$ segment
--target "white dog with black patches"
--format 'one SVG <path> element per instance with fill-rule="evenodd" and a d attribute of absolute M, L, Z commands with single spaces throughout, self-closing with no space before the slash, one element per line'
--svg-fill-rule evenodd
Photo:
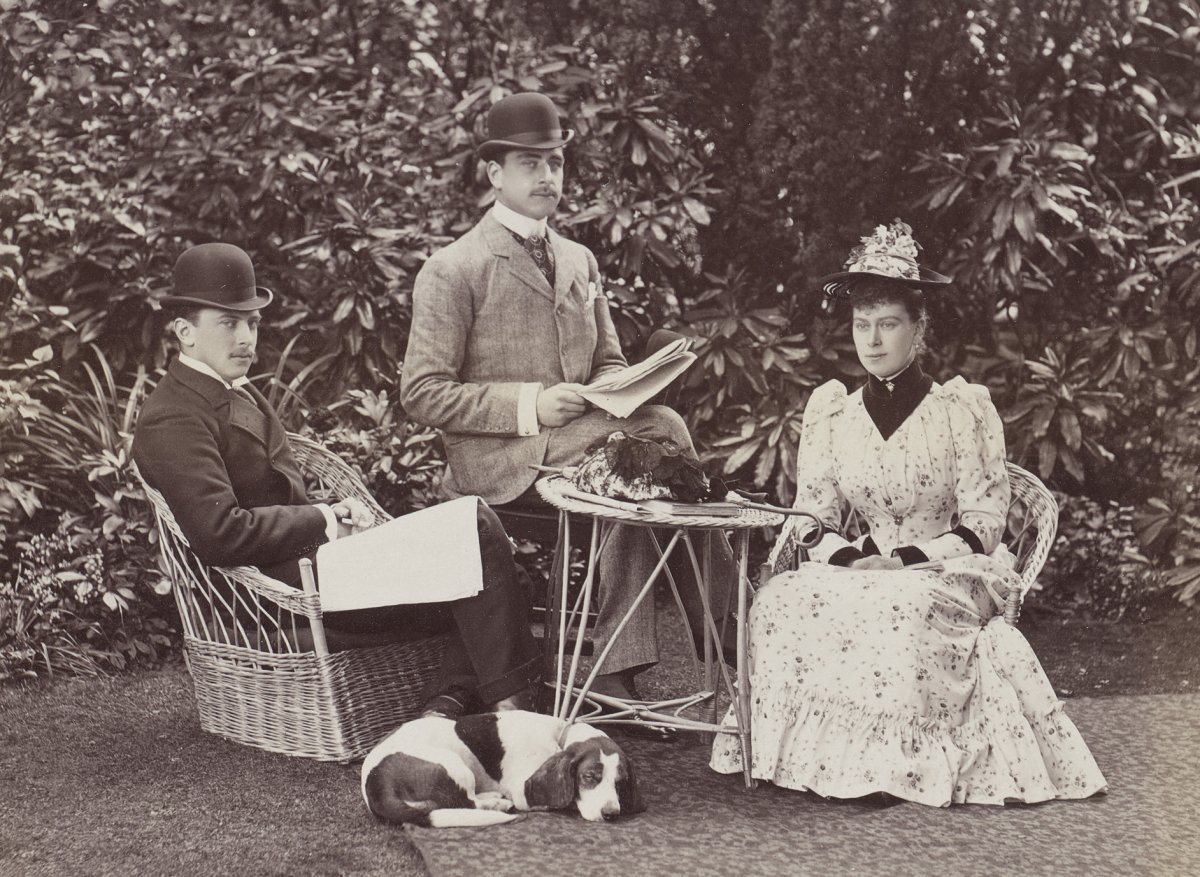
<path fill-rule="evenodd" d="M 519 819 L 518 811 L 566 809 L 574 805 L 585 820 L 608 821 L 644 810 L 631 764 L 618 746 L 602 731 L 585 723 L 569 724 L 560 719 L 525 711 L 517 710 L 466 716 L 456 720 L 432 716 L 409 721 L 371 750 L 362 765 L 362 792 L 367 805 L 376 818 L 391 822 L 440 827 L 492 825 Z"/>

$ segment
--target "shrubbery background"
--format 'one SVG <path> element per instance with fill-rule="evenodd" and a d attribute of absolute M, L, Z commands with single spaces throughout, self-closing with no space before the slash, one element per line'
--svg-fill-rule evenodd
<path fill-rule="evenodd" d="M 0 679 L 56 670 L 88 672 L 162 654 L 171 617 L 147 512 L 129 470 L 128 441 L 138 402 L 168 356 L 154 301 L 168 289 L 172 261 L 188 245 L 218 238 L 244 246 L 279 299 L 261 339 L 256 379 L 294 427 L 314 429 L 359 466 L 393 513 L 430 502 L 441 463 L 435 435 L 408 422 L 394 400 L 409 324 L 409 290 L 424 257 L 472 225 L 488 200 L 474 148 L 490 103 L 513 90 L 545 90 L 565 108 L 579 134 L 569 152 L 567 195 L 556 225 L 598 254 L 626 341 L 665 323 L 702 339 L 699 364 L 687 373 L 681 406 L 715 466 L 788 500 L 801 414 L 810 390 L 824 379 L 860 373 L 842 323 L 823 318 L 811 278 L 836 268 L 856 238 L 898 215 L 910 221 L 930 263 L 957 278 L 953 292 L 934 302 L 934 374 L 986 382 L 1008 423 L 1010 457 L 1038 473 L 1064 496 L 1063 535 L 1045 583 L 1076 611 L 1114 616 L 1159 586 L 1190 602 L 1200 588 L 1197 323 L 1200 316 L 1200 9 L 1197 0 L 912 0 L 509 0 L 266 2 L 0 0 L 0 312 Z"/>

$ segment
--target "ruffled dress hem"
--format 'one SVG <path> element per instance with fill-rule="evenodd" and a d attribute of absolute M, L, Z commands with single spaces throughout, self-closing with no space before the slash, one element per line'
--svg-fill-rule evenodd
<path fill-rule="evenodd" d="M 1080 799 L 1105 791 L 1105 781 L 1077 729 L 1060 704 L 1042 717 L 1029 717 L 1008 710 L 955 725 L 933 719 L 901 716 L 872 710 L 846 699 L 821 697 L 776 680 L 770 691 L 756 695 L 752 718 L 754 752 L 751 776 L 788 788 L 814 792 L 824 797 L 853 798 L 880 792 L 925 805 L 1035 803 L 1058 799 Z M 721 773 L 741 773 L 742 761 L 737 737 L 727 735 L 714 745 L 710 768 Z"/>

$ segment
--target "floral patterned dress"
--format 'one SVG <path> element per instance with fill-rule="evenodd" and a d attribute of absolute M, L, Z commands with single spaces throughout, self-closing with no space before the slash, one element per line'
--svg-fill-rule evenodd
<path fill-rule="evenodd" d="M 812 510 L 831 526 L 838 524 L 843 503 L 850 503 L 868 520 L 871 534 L 852 543 L 830 530 L 798 570 L 779 574 L 757 593 L 750 615 L 753 776 L 783 786 L 846 799 L 880 791 L 923 804 L 1032 802 L 1088 796 L 1105 789 L 1105 780 L 1075 726 L 1065 713 L 1028 642 L 1000 616 L 1009 584 L 1014 580 L 1013 557 L 1001 542 L 1009 499 L 1002 425 L 985 389 L 956 378 L 943 386 L 933 383 L 915 408 L 885 440 L 865 409 L 862 389 L 848 395 L 836 380 L 816 389 L 807 407 L 799 457 L 797 506 Z M 941 570 L 853 570 L 837 565 L 872 552 L 890 556 L 895 548 L 904 562 L 942 561 Z M 736 735 L 718 735 L 710 765 L 720 773 L 740 772 L 743 764 Z"/>

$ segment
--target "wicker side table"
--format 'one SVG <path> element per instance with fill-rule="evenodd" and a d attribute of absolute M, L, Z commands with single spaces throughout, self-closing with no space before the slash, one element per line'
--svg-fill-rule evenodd
<path fill-rule="evenodd" d="M 621 508 L 566 493 L 572 489 L 568 479 L 552 475 L 537 482 L 537 490 L 544 500 L 561 513 L 560 544 L 556 555 L 562 559 L 560 609 L 554 621 L 558 626 L 554 714 L 568 721 L 590 721 L 598 723 L 645 723 L 685 730 L 738 735 L 744 758 L 746 787 L 753 787 L 750 771 L 751 758 L 747 615 L 750 593 L 748 573 L 749 532 L 756 527 L 780 525 L 782 515 L 751 509 L 741 509 L 736 516 L 671 515 L 639 511 L 631 503 Z M 635 608 L 647 598 L 671 554 L 682 544 L 694 571 L 705 618 L 704 659 L 702 668 L 696 663 L 701 690 L 680 697 L 657 701 L 629 701 L 589 691 L 608 654 Z M 597 555 L 606 530 L 615 525 L 649 528 L 660 559 L 609 642 L 594 660 L 591 673 L 578 685 L 580 657 L 586 632 L 582 621 L 577 626 L 573 652 L 567 660 L 567 632 L 590 605 L 594 588 Z M 737 572 L 737 655 L 736 682 L 719 656 L 720 638 L 708 593 L 708 537 L 721 531 L 732 534 Z M 568 513 L 591 518 L 592 532 L 582 591 L 572 606 L 568 606 L 567 575 L 570 553 L 570 528 L 565 524 Z M 715 709 L 718 684 L 723 684 L 734 707 L 735 724 L 731 726 L 716 721 L 702 721 L 681 715 L 684 709 L 707 702 Z M 608 707 L 613 711 L 603 717 L 581 712 L 586 701 Z M 682 603 L 676 583 L 668 571 L 667 581 L 682 614 Z M 706 537 L 703 564 L 693 541 L 695 536 Z M 654 529 L 671 532 L 664 546 Z"/>

